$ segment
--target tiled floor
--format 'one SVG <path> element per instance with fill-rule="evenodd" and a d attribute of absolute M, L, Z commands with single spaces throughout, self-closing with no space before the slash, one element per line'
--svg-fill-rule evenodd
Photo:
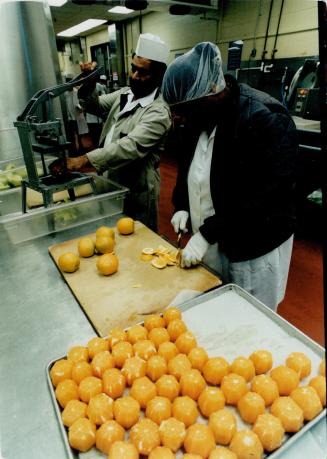
<path fill-rule="evenodd" d="M 282 316 L 302 331 L 320 344 L 324 346 L 324 319 L 323 296 L 322 261 L 322 248 L 320 243 L 310 237 L 295 237 L 295 239 L 290 270 L 286 294 L 284 301 L 280 305 L 278 311 Z M 159 233 L 171 240 L 175 240 L 176 236 L 172 229 L 170 222 L 173 210 L 171 202 L 171 195 L 176 179 L 176 163 L 171 157 L 163 156 L 161 162 L 161 190 L 159 216 Z"/>

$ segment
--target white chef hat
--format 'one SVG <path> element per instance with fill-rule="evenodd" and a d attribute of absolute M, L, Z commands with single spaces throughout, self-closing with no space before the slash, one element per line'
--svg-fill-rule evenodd
<path fill-rule="evenodd" d="M 136 48 L 135 53 L 137 56 L 141 57 L 155 61 L 165 63 L 166 65 L 169 53 L 169 48 L 166 43 L 161 40 L 159 36 L 148 33 L 140 34 Z"/>

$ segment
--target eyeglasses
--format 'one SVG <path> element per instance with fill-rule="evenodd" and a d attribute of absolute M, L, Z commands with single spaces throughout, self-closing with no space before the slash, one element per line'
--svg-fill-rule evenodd
<path fill-rule="evenodd" d="M 150 69 L 146 69 L 141 67 L 138 67 L 133 64 L 131 64 L 131 69 L 132 73 L 138 72 L 139 76 L 147 76 L 151 75 L 151 71 Z"/>

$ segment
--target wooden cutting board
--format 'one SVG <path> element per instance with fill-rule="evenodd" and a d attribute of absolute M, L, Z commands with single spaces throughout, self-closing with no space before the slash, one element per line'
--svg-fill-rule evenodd
<path fill-rule="evenodd" d="M 221 284 L 221 280 L 203 267 L 199 266 L 186 270 L 176 266 L 168 266 L 163 269 L 158 269 L 152 266 L 150 262 L 142 261 L 140 257 L 142 249 L 146 247 L 156 248 L 161 244 L 173 250 L 177 249 L 141 223 L 135 221 L 135 231 L 132 235 L 126 236 L 119 235 L 116 231 L 116 241 L 115 252 L 119 259 L 119 271 L 110 276 L 103 276 L 97 272 L 96 263 L 98 255 L 88 258 L 81 258 L 80 268 L 74 273 L 61 273 L 84 311 L 100 336 L 107 336 L 110 329 L 114 327 L 126 327 L 143 320 L 147 314 L 163 311 L 181 290 L 189 289 L 204 292 Z M 49 251 L 56 265 L 59 257 L 62 253 L 69 251 L 77 253 L 77 238 L 49 247 Z M 95 234 L 89 235 L 95 239 Z"/>

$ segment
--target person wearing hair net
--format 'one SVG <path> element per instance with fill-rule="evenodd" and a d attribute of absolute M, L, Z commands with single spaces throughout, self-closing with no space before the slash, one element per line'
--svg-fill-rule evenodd
<path fill-rule="evenodd" d="M 168 104 L 163 100 L 160 89 L 169 53 L 169 48 L 159 37 L 151 34 L 141 34 L 131 64 L 130 85 L 112 93 L 98 96 L 94 83 L 84 84 L 79 90 L 78 94 L 82 105 L 88 112 L 101 116 L 108 113 L 99 141 L 99 147 L 85 155 L 75 158 L 67 158 L 67 168 L 71 170 L 78 170 L 90 164 L 100 173 L 107 171 L 109 178 L 129 188 L 130 192 L 126 197 L 124 203 L 124 213 L 133 218 L 139 220 L 153 230 L 157 232 L 158 208 L 160 185 L 159 163 L 162 150 L 163 152 L 165 138 L 171 126 L 171 117 Z M 95 69 L 95 63 L 81 64 L 81 69 L 86 73 Z"/>
<path fill-rule="evenodd" d="M 168 67 L 163 80 L 163 96 L 171 108 L 173 120 L 182 120 L 184 132 L 180 149 L 180 161 L 177 180 L 173 195 L 175 212 L 171 221 L 176 233 L 187 231 L 189 226 L 193 234 L 182 252 L 181 266 L 188 268 L 202 261 L 221 275 L 225 281 L 237 284 L 255 296 L 272 309 L 276 310 L 285 293 L 292 249 L 295 222 L 293 200 L 298 143 L 295 125 L 285 107 L 272 97 L 245 84 L 240 84 L 230 75 L 223 76 L 221 55 L 217 46 L 208 42 L 197 45 L 187 53 L 175 59 Z"/>

